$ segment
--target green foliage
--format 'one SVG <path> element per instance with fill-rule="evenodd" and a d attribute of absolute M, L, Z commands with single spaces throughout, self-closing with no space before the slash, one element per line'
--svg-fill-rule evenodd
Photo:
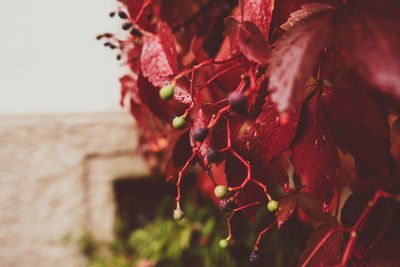
<path fill-rule="evenodd" d="M 226 220 L 229 214 L 222 214 L 212 203 L 205 203 L 200 199 L 185 198 L 184 207 L 185 217 L 180 221 L 174 221 L 171 216 L 174 205 L 173 198 L 167 197 L 160 205 L 155 218 L 152 222 L 126 235 L 127 231 L 126 226 L 123 221 L 117 221 L 116 228 L 118 238 L 109 244 L 96 243 L 89 235 L 85 235 L 80 241 L 81 251 L 89 260 L 88 267 L 134 267 L 139 266 L 145 261 L 151 264 L 142 266 L 170 267 L 213 267 L 217 266 L 226 267 L 245 267 L 252 266 L 249 260 L 249 256 L 253 248 L 258 232 L 274 221 L 275 217 L 272 213 L 265 211 L 258 214 L 255 223 L 251 222 L 247 216 L 242 213 L 236 213 L 232 220 L 232 228 L 233 238 L 230 242 L 229 247 L 224 249 L 220 247 L 220 241 L 228 237 Z M 307 229 L 299 228 L 299 222 L 289 220 L 279 232 L 274 227 L 263 236 L 260 246 L 260 254 L 273 266 L 295 266 L 297 257 L 285 257 L 285 255 L 299 255 L 303 249 L 308 233 Z"/>

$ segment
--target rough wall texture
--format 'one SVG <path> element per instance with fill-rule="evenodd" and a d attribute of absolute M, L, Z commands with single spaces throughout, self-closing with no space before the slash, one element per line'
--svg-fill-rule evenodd
<path fill-rule="evenodd" d="M 99 113 L 98 114 L 25 116 L 0 116 L 0 266 L 85 266 L 84 258 L 79 254 L 76 243 L 64 244 L 61 240 L 68 232 L 75 238 L 85 229 L 91 231 L 97 239 L 112 239 L 112 228 L 115 216 L 115 209 L 112 182 L 116 177 L 141 175 L 147 172 L 145 161 L 134 155 L 136 140 L 132 118 L 126 113 Z"/>

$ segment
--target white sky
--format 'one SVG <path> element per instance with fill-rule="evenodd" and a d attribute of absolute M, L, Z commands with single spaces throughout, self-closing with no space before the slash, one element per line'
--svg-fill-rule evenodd
<path fill-rule="evenodd" d="M 111 110 L 119 110 L 119 84 L 118 79 L 122 71 L 115 59 L 116 52 L 104 48 L 101 42 L 95 40 L 96 34 L 107 31 L 115 31 L 119 22 L 117 18 L 112 19 L 108 17 L 108 13 L 117 6 L 117 0 L 0 0 L 0 114 L 9 113 L 42 113 L 65 112 L 87 112 Z"/>

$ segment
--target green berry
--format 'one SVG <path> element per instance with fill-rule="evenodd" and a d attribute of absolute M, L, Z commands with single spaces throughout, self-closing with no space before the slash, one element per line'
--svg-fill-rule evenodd
<path fill-rule="evenodd" d="M 182 220 L 183 216 L 184 216 L 184 212 L 180 209 L 175 209 L 173 213 L 173 216 L 174 220 L 178 221 Z"/>
<path fill-rule="evenodd" d="M 182 116 L 177 116 L 173 118 L 172 125 L 173 123 L 174 128 L 179 129 L 185 128 L 184 127 L 186 123 L 185 120 L 186 119 Z"/>
<path fill-rule="evenodd" d="M 216 196 L 217 197 L 221 199 L 225 197 L 228 193 L 228 189 L 227 187 L 222 185 L 219 185 L 215 187 L 214 192 Z"/>
<path fill-rule="evenodd" d="M 174 84 L 172 84 L 164 86 L 160 89 L 159 94 L 161 98 L 161 99 L 165 100 L 169 100 L 173 97 L 174 93 Z"/>
<path fill-rule="evenodd" d="M 270 212 L 276 212 L 279 208 L 279 202 L 275 200 L 272 200 L 268 202 L 267 207 Z"/>
<path fill-rule="evenodd" d="M 224 239 L 221 239 L 219 243 L 219 246 L 222 248 L 227 248 L 229 244 L 228 240 Z"/>

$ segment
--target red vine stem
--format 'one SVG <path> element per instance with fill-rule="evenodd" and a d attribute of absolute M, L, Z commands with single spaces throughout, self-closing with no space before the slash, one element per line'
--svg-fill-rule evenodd
<path fill-rule="evenodd" d="M 262 231 L 259 234 L 256 242 L 254 247 L 254 251 L 257 251 L 259 248 L 258 249 L 259 243 L 263 235 L 272 227 L 277 223 L 277 220 L 275 220 L 272 224 L 267 227 Z"/>
<path fill-rule="evenodd" d="M 146 0 L 148 1 L 144 2 L 140 10 L 135 19 L 136 24 L 140 19 L 145 9 L 146 8 L 155 0 Z"/>
<path fill-rule="evenodd" d="M 241 191 L 250 180 L 262 188 L 265 194 L 269 201 L 272 200 L 272 199 L 268 191 L 266 186 L 260 182 L 252 178 L 251 177 L 251 165 L 244 159 L 232 148 L 231 144 L 231 140 L 230 123 L 229 118 L 226 118 L 227 128 L 227 147 L 220 151 L 224 151 L 229 150 L 236 158 L 240 160 L 247 170 L 247 175 L 245 179 L 242 183 L 241 185 L 234 187 L 230 187 L 229 190 L 232 191 L 238 191 L 234 194 L 236 198 L 240 191 L 240 189 Z"/>
<path fill-rule="evenodd" d="M 311 259 L 322 246 L 326 241 L 336 230 L 337 229 L 331 229 L 325 236 L 317 245 L 304 262 L 301 267 L 306 267 L 306 266 L 310 261 Z"/>
<path fill-rule="evenodd" d="M 180 73 L 176 76 L 174 77 L 173 81 L 175 81 L 179 79 L 185 75 L 192 72 L 197 70 L 205 66 L 213 64 L 224 64 L 230 61 L 238 58 L 242 56 L 241 55 L 237 55 L 226 59 L 220 60 L 214 60 L 212 59 L 206 60 L 197 65 L 196 64 L 193 68 L 185 70 Z"/>
<path fill-rule="evenodd" d="M 257 201 L 257 202 L 250 203 L 238 208 L 234 209 L 232 213 L 228 219 L 227 221 L 228 227 L 228 238 L 227 236 L 226 240 L 230 240 L 232 236 L 231 229 L 231 224 L 230 222 L 236 212 L 243 210 L 251 206 L 258 205 L 261 203 Z"/>
<path fill-rule="evenodd" d="M 302 267 L 305 267 L 316 253 L 333 233 L 336 231 L 350 232 L 350 236 L 343 254 L 342 260 L 340 265 L 345 267 L 354 249 L 358 236 L 357 231 L 361 231 L 365 223 L 365 219 L 366 219 L 377 202 L 381 197 L 389 198 L 398 201 L 400 200 L 399 195 L 394 196 L 389 193 L 379 190 L 375 194 L 372 200 L 369 201 L 367 206 L 351 229 L 347 228 L 337 227 L 332 229 L 322 238 L 303 264 L 302 263 Z"/>
<path fill-rule="evenodd" d="M 216 79 L 222 75 L 232 70 L 237 69 L 242 67 L 244 65 L 235 65 L 237 66 L 232 66 L 228 68 L 227 68 L 220 72 L 216 74 L 205 83 L 201 85 L 198 85 L 198 88 L 201 89 L 208 86 L 210 84 Z"/>
<path fill-rule="evenodd" d="M 179 171 L 178 176 L 178 180 L 176 185 L 177 187 L 176 207 L 176 209 L 180 210 L 180 200 L 181 196 L 180 187 L 181 179 L 182 181 L 183 172 L 187 169 L 191 162 L 194 158 L 196 154 L 196 151 L 194 151 L 191 156 L 187 161 L 181 170 Z"/>

